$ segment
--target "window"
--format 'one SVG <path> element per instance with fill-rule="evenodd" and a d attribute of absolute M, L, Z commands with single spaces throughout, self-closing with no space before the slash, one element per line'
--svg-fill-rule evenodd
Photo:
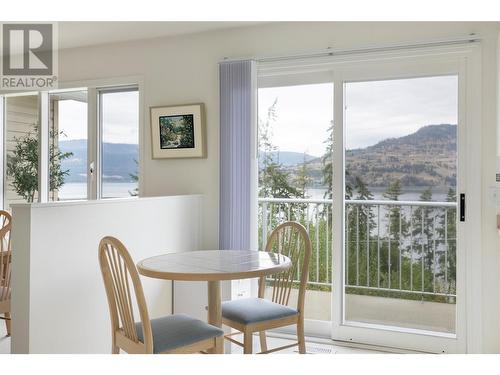
<path fill-rule="evenodd" d="M 50 173 L 49 186 L 50 191 L 49 199 L 53 201 L 64 200 L 87 199 L 87 149 L 88 145 L 87 138 L 87 90 L 82 90 L 50 94 L 49 131 L 49 153 Z"/>
<path fill-rule="evenodd" d="M 138 165 L 139 149 L 138 128 L 139 116 L 138 93 L 137 89 L 127 89 L 125 90 L 111 90 L 101 91 L 99 96 L 102 139 L 101 148 L 101 163 L 102 167 L 101 188 L 101 194 L 102 198 L 130 197 L 138 194 Z"/>
<path fill-rule="evenodd" d="M 51 92 L 19 94 L 0 96 L 0 104 L 3 108 L 0 118 L 4 126 L 3 185 L 3 207 L 8 210 L 12 203 L 129 197 L 138 196 L 139 162 L 139 92 L 137 87 L 122 86 L 102 89 L 86 88 L 59 90 Z M 89 173 L 90 167 L 94 170 L 93 174 Z M 41 155 L 39 149 L 45 150 Z"/>

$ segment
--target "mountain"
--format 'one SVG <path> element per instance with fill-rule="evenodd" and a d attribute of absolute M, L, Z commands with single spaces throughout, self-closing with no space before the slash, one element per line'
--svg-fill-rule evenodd
<path fill-rule="evenodd" d="M 349 173 L 346 179 L 348 184 L 353 184 L 355 176 L 360 176 L 368 186 L 386 188 L 388 182 L 399 178 L 403 186 L 410 187 L 432 187 L 455 186 L 456 182 L 456 164 L 457 130 L 456 125 L 446 124 L 424 126 L 414 133 L 402 137 L 386 139 L 366 148 L 355 149 L 346 151 L 346 167 Z M 110 182 L 131 182 L 130 174 L 137 173 L 138 145 L 126 144 L 104 143 L 103 148 L 104 180 Z M 322 170 L 323 166 L 321 158 L 297 152 L 285 151 L 271 152 L 272 159 L 281 163 L 292 179 L 297 175 L 299 166 L 305 161 L 308 167 L 308 173 L 312 180 L 312 185 L 316 187 L 323 186 Z M 73 152 L 73 156 L 62 162 L 62 170 L 70 169 L 70 175 L 66 178 L 66 182 L 86 182 L 87 140 L 81 140 L 59 141 L 59 147 L 62 152 Z M 266 154 L 261 153 L 259 159 L 260 166 Z"/>
<path fill-rule="evenodd" d="M 304 160 L 307 162 L 316 159 L 316 157 L 303 153 L 287 151 L 274 151 L 269 153 L 263 152 L 259 152 L 259 166 L 261 167 L 263 163 L 264 158 L 268 155 L 270 155 L 273 161 L 281 164 L 286 167 L 287 166 L 293 166 L 298 164 L 302 164 Z"/>
<path fill-rule="evenodd" d="M 456 185 L 456 175 L 457 126 L 452 124 L 426 125 L 413 133 L 402 137 L 385 139 L 374 145 L 364 148 L 347 150 L 345 156 L 347 172 L 346 183 L 353 184 L 355 176 L 359 176 L 370 187 L 387 187 L 388 181 L 400 180 L 402 185 L 406 187 L 440 187 Z M 322 166 L 321 157 L 306 162 L 309 168 L 309 174 L 313 179 L 313 186 L 323 186 L 321 170 Z M 297 174 L 298 168 L 303 161 L 299 161 L 298 165 L 285 167 L 292 176 Z"/>
<path fill-rule="evenodd" d="M 130 175 L 137 173 L 138 167 L 136 161 L 138 158 L 138 144 L 103 143 L 102 149 L 103 169 L 103 180 L 107 182 L 132 182 Z M 66 182 L 86 182 L 87 158 L 87 140 L 61 140 L 59 143 L 59 148 L 61 152 L 72 152 L 73 154 L 70 158 L 63 160 L 61 164 L 62 170 L 69 170 L 70 174 L 65 179 Z"/>
<path fill-rule="evenodd" d="M 350 150 L 346 152 L 346 167 L 350 174 L 346 181 L 352 183 L 355 176 L 360 176 L 369 186 L 380 187 L 385 187 L 388 180 L 400 179 L 402 186 L 418 186 L 423 187 L 456 186 L 456 171 L 457 129 L 456 125 L 442 124 L 440 125 L 429 125 L 421 128 L 414 133 L 403 137 L 386 139 L 372 146 L 362 149 Z"/>

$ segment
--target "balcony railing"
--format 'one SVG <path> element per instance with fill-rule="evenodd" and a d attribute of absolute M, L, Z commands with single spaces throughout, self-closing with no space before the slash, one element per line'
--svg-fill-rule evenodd
<path fill-rule="evenodd" d="M 454 302 L 456 291 L 456 202 L 393 201 L 387 200 L 346 200 L 344 241 L 346 245 L 344 256 L 345 262 L 345 284 L 347 293 L 387 296 L 399 298 L 434 300 L 440 302 Z M 323 199 L 299 199 L 259 198 L 259 247 L 264 248 L 266 239 L 274 227 L 285 220 L 294 220 L 302 223 L 308 231 L 312 242 L 312 255 L 310 266 L 308 287 L 311 289 L 330 290 L 332 281 L 332 250 L 333 246 L 332 215 L 332 201 Z"/>

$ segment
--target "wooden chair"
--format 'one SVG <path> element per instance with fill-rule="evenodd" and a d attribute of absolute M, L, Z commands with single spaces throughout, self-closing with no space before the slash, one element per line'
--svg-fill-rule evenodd
<path fill-rule="evenodd" d="M 259 332 L 260 336 L 261 354 L 270 353 L 298 345 L 300 354 L 306 354 L 304 331 L 304 304 L 311 252 L 311 241 L 305 228 L 297 222 L 285 222 L 277 227 L 271 234 L 266 245 L 266 250 L 280 253 L 289 257 L 292 262 L 292 267 L 285 271 L 267 278 L 260 278 L 259 285 L 258 298 L 248 298 L 224 302 L 222 306 L 223 323 L 240 332 L 234 334 L 226 335 L 225 338 L 238 345 L 243 346 L 245 354 L 252 354 L 253 332 Z M 296 324 L 298 341 L 296 343 L 268 350 L 265 333 L 266 330 Z M 298 283 L 298 299 L 296 308 L 288 307 L 292 287 Z M 272 289 L 271 301 L 265 299 L 266 282 Z M 239 342 L 230 336 L 242 333 L 244 337 L 244 343 Z M 299 275 L 298 281 L 293 280 Z"/>
<path fill-rule="evenodd" d="M 150 320 L 141 282 L 135 265 L 125 246 L 118 239 L 111 237 L 104 237 L 99 244 L 99 260 L 110 310 L 112 334 L 112 354 L 118 354 L 120 349 L 128 353 L 140 354 L 157 353 L 193 353 L 209 350 L 214 352 L 216 344 L 216 337 L 223 336 L 223 330 L 182 314 L 178 314 Z M 136 323 L 134 319 L 133 297 L 131 291 L 130 284 L 132 284 L 134 294 L 140 317 L 140 322 Z"/>
<path fill-rule="evenodd" d="M 3 313 L 7 331 L 7 335 L 10 336 L 11 332 L 11 260 L 12 254 L 11 250 L 10 235 L 12 219 L 10 214 L 6 211 L 0 210 L 0 313 Z"/>

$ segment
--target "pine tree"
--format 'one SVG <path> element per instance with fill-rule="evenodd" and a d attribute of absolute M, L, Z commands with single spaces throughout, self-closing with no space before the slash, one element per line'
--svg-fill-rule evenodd
<path fill-rule="evenodd" d="M 300 193 L 298 189 L 292 185 L 290 174 L 284 170 L 282 165 L 278 161 L 274 160 L 273 155 L 277 149 L 272 143 L 272 123 L 276 121 L 277 117 L 276 108 L 278 100 L 277 97 L 267 112 L 267 117 L 265 121 L 259 120 L 258 139 L 259 153 L 261 160 L 261 167 L 259 171 L 259 196 L 263 197 L 284 198 L 289 198 L 300 197 Z"/>
<path fill-rule="evenodd" d="M 448 254 L 447 258 L 448 264 L 448 274 L 449 292 L 455 292 L 455 290 L 449 290 L 456 288 L 456 234 L 456 224 L 457 216 L 456 208 L 446 210 L 446 213 L 448 216 L 446 223 L 447 227 L 447 235 L 448 239 L 454 239 L 451 241 L 447 241 L 448 247 Z M 457 202 L 456 191 L 450 187 L 447 194 L 447 202 Z"/>
<path fill-rule="evenodd" d="M 294 198 L 301 197 L 304 193 L 294 186 L 291 176 L 273 156 L 276 152 L 277 148 L 272 144 L 272 125 L 277 119 L 276 107 L 279 100 L 276 98 L 272 105 L 268 108 L 266 121 L 259 119 L 258 135 L 259 157 L 260 161 L 259 170 L 259 197 L 284 198 Z M 300 209 L 290 206 L 290 210 L 284 205 L 270 205 L 271 212 L 270 217 L 272 227 L 284 218 L 291 220 L 295 220 L 300 214 Z"/>
<path fill-rule="evenodd" d="M 403 231 L 403 217 L 400 205 L 391 205 L 386 214 L 386 218 L 388 219 L 388 233 L 393 236 L 392 238 L 399 241 L 400 223 L 400 215 L 401 217 L 401 231 Z M 383 197 L 389 200 L 394 201 L 398 201 L 399 197 L 402 193 L 401 184 L 400 180 L 396 180 L 389 184 L 387 190 L 383 193 Z"/>
<path fill-rule="evenodd" d="M 427 207 L 419 206 L 413 210 L 413 238 L 416 242 L 414 245 L 420 257 L 424 256 L 424 261 L 425 267 L 429 272 L 433 272 L 434 263 L 431 249 L 433 245 L 434 217 L 436 211 L 434 207 L 429 208 Z M 421 193 L 419 200 L 425 202 L 432 201 L 432 189 L 429 187 Z M 422 254 L 422 244 L 424 249 Z"/>
<path fill-rule="evenodd" d="M 298 170 L 297 175 L 295 179 L 295 185 L 298 191 L 300 198 L 308 198 L 307 189 L 310 185 L 312 180 L 309 174 L 309 167 L 306 158 L 306 153 L 304 152 L 303 156 L 303 160 Z"/>
<path fill-rule="evenodd" d="M 357 205 L 352 204 L 347 206 L 347 240 L 348 238 L 347 247 L 349 262 L 349 282 L 368 286 L 368 275 L 366 271 L 367 263 L 370 258 L 370 269 L 374 272 L 370 272 L 370 282 L 373 286 L 373 278 L 375 274 L 376 265 L 373 258 L 368 255 L 371 236 L 370 234 L 375 226 L 375 215 L 372 211 L 370 205 Z M 373 195 L 368 189 L 362 178 L 356 176 L 353 189 L 356 193 L 355 200 L 373 200 Z M 355 274 L 359 271 L 359 277 Z M 359 267 L 355 266 L 359 263 Z"/>
<path fill-rule="evenodd" d="M 368 189 L 365 183 L 360 176 L 355 176 L 355 182 L 354 189 L 356 192 L 356 200 L 373 200 L 373 195 Z M 362 218 L 362 225 L 368 228 L 368 223 L 370 228 L 375 228 L 375 215 L 372 211 L 370 205 L 360 205 L 360 214 Z"/>
<path fill-rule="evenodd" d="M 397 201 L 402 192 L 401 189 L 401 183 L 399 179 L 398 179 L 389 184 L 388 188 L 387 189 L 383 194 L 383 196 L 389 200 L 393 200 Z"/>
<path fill-rule="evenodd" d="M 290 183 L 290 174 L 282 170 L 282 165 L 275 163 L 270 163 L 264 171 L 262 180 L 261 181 L 261 192 L 265 197 L 280 198 L 295 198 L 300 197 L 301 193 L 299 190 Z"/>
<path fill-rule="evenodd" d="M 399 285 L 399 272 L 400 256 L 402 263 L 403 249 L 401 243 L 407 229 L 407 224 L 402 209 L 400 205 L 389 205 L 385 216 L 387 220 L 388 224 L 385 241 L 380 239 L 383 243 L 383 249 L 381 257 L 385 261 L 381 261 L 381 268 L 386 284 L 385 286 L 393 288 Z M 386 191 L 384 192 L 383 197 L 392 201 L 398 201 L 402 192 L 400 180 L 396 180 L 390 183 Z"/>
<path fill-rule="evenodd" d="M 373 198 L 373 194 L 368 190 L 367 186 L 360 176 L 356 176 L 355 179 L 355 183 L 354 190 L 355 190 L 357 194 L 356 199 L 359 200 L 372 200 Z"/>
<path fill-rule="evenodd" d="M 439 265 L 438 270 L 438 275 L 443 284 L 444 289 L 442 292 L 454 293 L 456 285 L 456 219 L 456 208 L 444 208 L 438 215 L 436 232 L 441 243 L 448 248 L 438 254 L 437 261 Z M 456 192 L 451 186 L 448 190 L 446 200 L 448 202 L 456 202 L 457 200 Z M 444 284 L 445 278 L 448 284 Z"/>
<path fill-rule="evenodd" d="M 326 190 L 324 194 L 324 199 L 332 199 L 333 195 L 333 139 L 334 125 L 332 120 L 328 129 L 327 130 L 327 139 L 323 142 L 326 144 L 326 148 L 325 153 L 322 158 L 323 168 L 322 167 L 323 182 L 326 187 Z"/>
<path fill-rule="evenodd" d="M 323 182 L 326 187 L 326 190 L 324 194 L 325 199 L 333 199 L 333 159 L 334 137 L 334 124 L 332 120 L 328 129 L 327 130 L 327 137 L 324 142 L 326 144 L 326 148 L 325 153 L 322 158 L 323 168 L 322 167 Z M 346 199 L 351 199 L 353 194 L 352 190 L 352 186 L 347 182 L 345 188 Z M 349 172 L 346 168 L 346 177 L 349 176 Z"/>
<path fill-rule="evenodd" d="M 258 140 L 259 158 L 261 161 L 262 166 L 262 170 L 259 176 L 265 173 L 265 171 L 270 164 L 274 163 L 273 156 L 273 152 L 276 148 L 271 141 L 272 135 L 272 131 L 271 124 L 276 121 L 277 116 L 276 111 L 277 101 L 278 99 L 276 98 L 272 105 L 268 109 L 267 113 L 267 117 L 265 121 L 259 118 L 258 123 Z"/>

